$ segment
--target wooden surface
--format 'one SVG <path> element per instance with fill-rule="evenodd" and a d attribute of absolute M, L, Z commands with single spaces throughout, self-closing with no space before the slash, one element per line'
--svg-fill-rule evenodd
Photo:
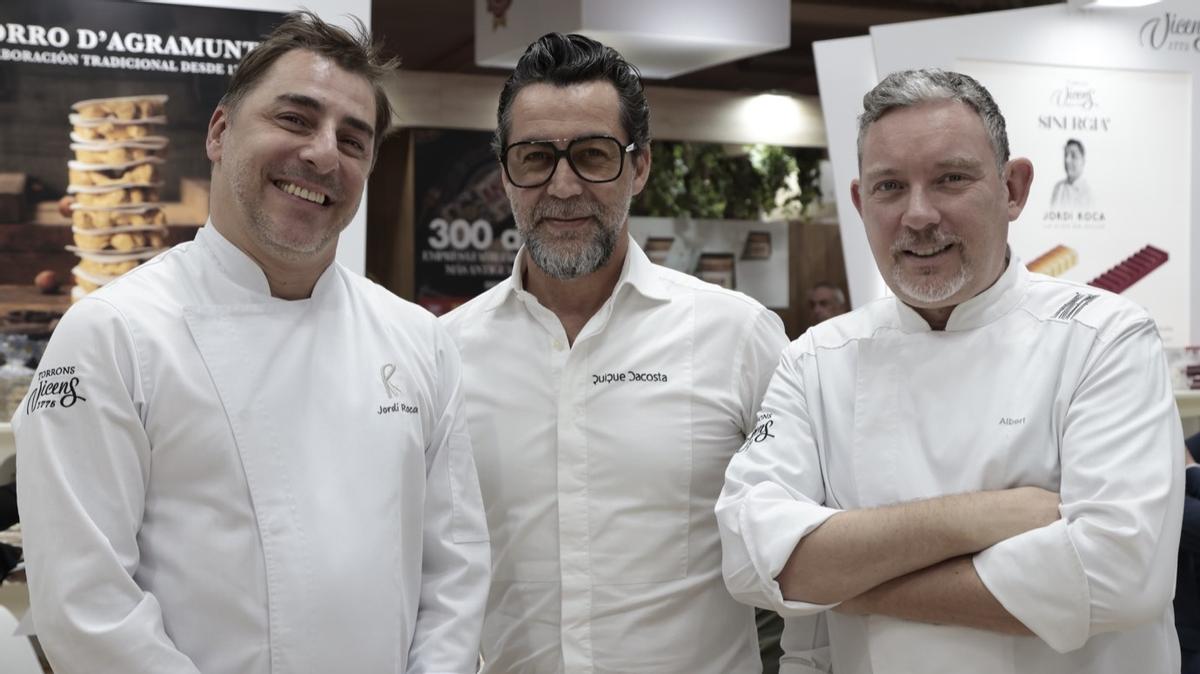
<path fill-rule="evenodd" d="M 49 295 L 39 292 L 32 284 L 24 285 L 9 284 L 0 286 L 0 316 L 7 316 L 12 313 L 25 311 L 55 313 L 61 314 L 70 306 L 69 287 L 64 286 L 57 294 Z"/>

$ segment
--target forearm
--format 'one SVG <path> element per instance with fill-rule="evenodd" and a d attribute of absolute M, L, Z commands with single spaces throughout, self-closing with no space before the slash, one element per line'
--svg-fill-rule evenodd
<path fill-rule="evenodd" d="M 844 613 L 865 615 L 873 614 L 932 624 L 955 625 L 1015 635 L 1032 636 L 1032 632 L 1003 607 L 982 582 L 975 570 L 970 556 L 960 556 L 908 574 L 879 585 L 854 598 L 842 603 L 836 610 Z"/>
<path fill-rule="evenodd" d="M 960 494 L 872 509 L 844 511 L 831 517 L 799 542 L 777 580 L 786 599 L 820 604 L 834 603 L 858 596 L 880 584 L 958 556 L 971 554 L 1007 538 L 1057 519 L 1057 496 L 1036 488 L 1020 488 L 1008 490 Z"/>

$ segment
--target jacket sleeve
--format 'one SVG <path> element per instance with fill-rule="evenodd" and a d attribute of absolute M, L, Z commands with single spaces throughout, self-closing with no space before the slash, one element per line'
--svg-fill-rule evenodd
<path fill-rule="evenodd" d="M 476 671 L 483 619 L 490 585 L 490 544 L 478 479 L 466 424 L 459 355 L 440 324 L 434 324 L 434 340 L 437 346 L 439 387 L 438 419 L 426 451 L 427 479 L 421 591 L 416 629 L 411 646 L 408 671 L 414 674 L 456 674 Z"/>
<path fill-rule="evenodd" d="M 727 468 L 725 484 L 716 506 L 723 551 L 722 569 L 729 592 L 741 602 L 774 610 L 785 617 L 817 613 L 830 606 L 785 600 L 776 580 L 798 542 L 837 511 L 823 506 L 825 494 L 816 438 L 806 399 L 803 380 L 796 365 L 797 358 L 802 358 L 802 339 L 785 351 L 769 384 L 755 425 Z"/>
<path fill-rule="evenodd" d="M 142 423 L 143 389 L 135 345 L 120 313 L 100 299 L 88 298 L 75 305 L 61 321 L 39 365 L 31 390 L 13 420 L 18 460 L 18 491 L 32 613 L 37 634 L 55 671 L 100 673 L 157 672 L 177 674 L 198 672 L 191 660 L 177 650 L 165 631 L 160 607 L 154 595 L 143 591 L 133 579 L 139 565 L 138 532 L 141 524 L 152 446 Z"/>
<path fill-rule="evenodd" d="M 1193 554 L 1200 554 L 1200 466 L 1193 465 L 1185 468 L 1185 493 L 1180 542 L 1180 551 L 1187 551 Z"/>
<path fill-rule="evenodd" d="M 976 555 L 973 563 L 983 582 L 1006 609 L 1055 650 L 1065 653 L 1082 647 L 1093 634 L 1130 629 L 1162 616 L 1172 600 L 1182 513 L 1183 463 L 1179 455 L 1182 435 L 1165 359 L 1154 324 L 1146 318 L 1118 332 L 1110 342 L 1098 345 L 1098 355 L 1087 368 L 1062 419 L 1060 449 L 1062 518 L 1051 525 L 1010 538 Z"/>

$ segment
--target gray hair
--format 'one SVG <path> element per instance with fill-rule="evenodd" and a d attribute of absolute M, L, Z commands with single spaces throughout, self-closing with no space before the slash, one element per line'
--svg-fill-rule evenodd
<path fill-rule="evenodd" d="M 980 117 L 987 132 L 1001 173 L 1009 158 L 1009 149 L 1005 120 L 991 94 L 975 79 L 960 73 L 931 68 L 896 72 L 889 75 L 863 97 L 864 112 L 859 116 L 857 146 L 859 169 L 862 165 L 864 140 L 869 126 L 893 109 L 909 107 L 928 102 L 945 100 L 960 101 L 972 108 Z"/>
<path fill-rule="evenodd" d="M 837 285 L 829 281 L 819 281 L 812 286 L 810 293 L 816 290 L 824 288 L 832 291 L 836 300 L 840 305 L 845 306 L 847 305 L 846 297 L 844 291 Z"/>

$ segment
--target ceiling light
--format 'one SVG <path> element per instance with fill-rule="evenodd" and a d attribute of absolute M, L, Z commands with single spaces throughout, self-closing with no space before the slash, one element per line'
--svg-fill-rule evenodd
<path fill-rule="evenodd" d="M 1133 8 L 1146 6 L 1160 3 L 1163 0 L 1068 0 L 1068 5 L 1081 9 Z"/>
<path fill-rule="evenodd" d="M 582 33 L 617 50 L 647 78 L 667 78 L 732 61 L 787 48 L 790 43 L 790 2 L 786 0 L 652 0 L 512 0 L 475 0 L 475 58 L 478 66 L 512 68 L 530 43 L 547 32 Z"/>

